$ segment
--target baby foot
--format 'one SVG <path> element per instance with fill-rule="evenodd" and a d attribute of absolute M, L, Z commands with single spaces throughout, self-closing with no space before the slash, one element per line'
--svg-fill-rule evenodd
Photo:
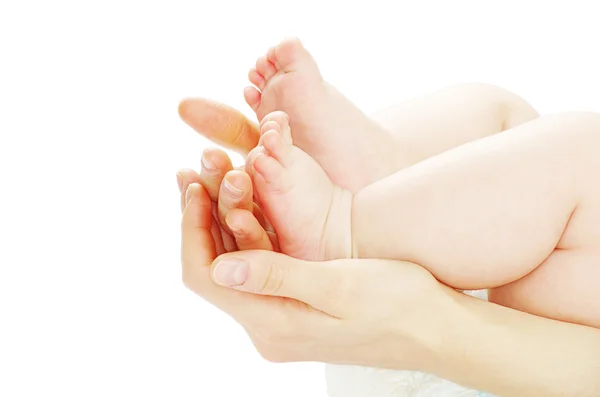
<path fill-rule="evenodd" d="M 334 183 L 353 191 L 389 174 L 395 170 L 392 165 L 395 142 L 390 133 L 366 115 L 333 87 L 324 81 L 315 61 L 298 39 L 285 40 L 257 60 L 255 69 L 250 70 L 249 79 L 256 87 L 248 87 L 245 91 L 245 98 L 260 120 L 267 114 L 276 110 L 282 110 L 289 115 L 295 145 L 303 150 L 316 160 L 325 170 Z"/>
<path fill-rule="evenodd" d="M 350 225 L 351 194 L 331 182 L 327 175 L 314 159 L 292 143 L 292 135 L 287 116 L 284 112 L 275 112 L 268 115 L 261 124 L 261 137 L 258 146 L 249 154 L 246 169 L 252 178 L 256 195 L 259 202 L 275 230 L 281 252 L 300 259 L 309 260 L 327 260 L 347 257 L 351 254 Z"/>

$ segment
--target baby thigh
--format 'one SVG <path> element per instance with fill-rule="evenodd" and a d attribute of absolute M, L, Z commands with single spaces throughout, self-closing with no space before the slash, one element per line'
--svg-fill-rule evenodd
<path fill-rule="evenodd" d="M 489 291 L 489 300 L 498 304 L 545 317 L 600 328 L 600 300 L 598 293 L 600 289 L 600 182 L 600 146 L 590 142 L 589 150 L 598 152 L 593 156 L 584 156 L 587 160 L 580 177 L 582 195 L 580 202 L 570 219 L 557 247 L 545 261 L 532 272 L 516 281 Z M 600 142 L 600 120 L 596 137 Z"/>
<path fill-rule="evenodd" d="M 530 274 L 512 283 L 489 290 L 488 295 L 489 301 L 521 311 L 553 319 L 600 328 L 600 300 L 597 295 L 600 288 L 600 252 L 577 250 L 555 250 L 545 262 Z"/>

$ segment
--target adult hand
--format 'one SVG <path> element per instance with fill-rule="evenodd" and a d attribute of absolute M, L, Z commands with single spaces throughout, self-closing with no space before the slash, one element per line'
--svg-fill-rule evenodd
<path fill-rule="evenodd" d="M 259 251 L 237 252 L 234 257 L 248 261 L 248 280 L 235 288 L 226 288 L 213 283 L 212 277 L 219 280 L 214 270 L 225 256 L 212 263 L 217 255 L 230 250 L 223 247 L 228 245 L 229 237 L 218 230 L 219 216 L 214 216 L 214 203 L 223 195 L 221 182 L 232 168 L 223 152 L 212 149 L 204 152 L 202 174 L 186 169 L 178 174 L 179 187 L 182 192 L 182 258 L 184 283 L 195 292 L 231 315 L 246 329 L 258 350 L 264 357 L 272 361 L 317 361 L 384 366 L 377 358 L 383 353 L 370 341 L 387 339 L 402 350 L 413 352 L 423 350 L 423 335 L 414 338 L 408 331 L 401 335 L 402 325 L 416 320 L 429 324 L 436 318 L 425 314 L 427 302 L 437 302 L 431 297 L 443 293 L 435 279 L 421 267 L 412 264 L 373 260 L 314 263 L 299 261 L 273 252 Z M 260 135 L 258 126 L 232 107 L 204 99 L 188 99 L 181 102 L 179 112 L 182 119 L 195 130 L 213 141 L 245 154 L 257 145 Z M 390 321 L 395 310 L 403 321 Z M 412 369 L 417 361 L 413 359 L 403 367 Z M 389 350 L 389 346 L 381 342 L 379 349 Z M 416 357 L 412 355 L 398 353 L 396 357 Z M 374 324 L 376 320 L 386 325 L 379 328 Z M 432 287 L 438 294 L 427 293 Z M 236 274 L 239 278 L 244 272 L 240 269 Z M 382 300 L 394 305 L 381 305 Z M 291 276 L 304 276 L 301 280 Z M 268 279 L 259 281 L 261 275 Z M 425 357 L 422 351 L 417 357 Z M 437 327 L 429 326 L 432 332 Z M 362 353 L 372 358 L 361 357 Z M 398 363 L 389 365 L 396 368 Z"/>
<path fill-rule="evenodd" d="M 252 184 L 247 173 L 240 170 L 232 170 L 231 162 L 225 152 L 218 149 L 206 149 L 202 156 L 202 171 L 199 175 L 195 170 L 183 169 L 177 173 L 177 179 L 181 194 L 180 204 L 183 211 L 185 204 L 185 196 L 188 186 L 193 183 L 199 183 L 206 191 L 212 202 L 213 223 L 211 227 L 211 233 L 215 241 L 217 254 L 241 250 L 259 249 L 264 250 L 278 250 L 278 243 L 274 230 L 260 207 L 253 200 Z"/>
<path fill-rule="evenodd" d="M 183 280 L 187 287 L 232 316 L 245 328 L 257 349 L 265 359 L 275 362 L 298 361 L 317 361 L 341 364 L 352 364 L 395 369 L 412 369 L 429 372 L 472 388 L 504 396 L 598 396 L 600 363 L 600 331 L 592 328 L 545 319 L 468 297 L 440 284 L 424 269 L 414 264 L 379 260 L 344 260 L 316 263 L 295 260 L 280 254 L 264 251 L 248 251 L 224 254 L 218 258 L 211 229 L 214 219 L 211 214 L 212 204 L 207 192 L 201 185 L 194 183 L 189 186 L 182 222 L 182 250 Z"/>
<path fill-rule="evenodd" d="M 211 229 L 213 222 L 210 196 L 200 184 L 189 185 L 182 223 L 182 251 L 183 279 L 186 286 L 231 315 L 246 329 L 257 349 L 265 359 L 276 362 L 293 361 L 317 361 L 333 363 L 370 365 L 390 368 L 421 369 L 420 363 L 433 361 L 431 356 L 436 350 L 429 343 L 436 340 L 442 326 L 440 317 L 430 314 L 443 312 L 449 301 L 446 287 L 441 286 L 427 271 L 417 265 L 400 262 L 376 260 L 345 260 L 326 262 L 305 262 L 269 251 L 249 251 L 230 253 L 218 257 Z M 388 354 L 392 346 L 396 354 Z"/>
<path fill-rule="evenodd" d="M 256 251 L 228 254 L 219 257 L 212 232 L 216 217 L 210 216 L 213 209 L 208 191 L 200 186 L 201 176 L 187 169 L 179 177 L 184 213 L 182 225 L 182 258 L 184 283 L 192 290 L 232 316 L 243 325 L 260 353 L 270 361 L 297 361 L 312 360 L 398 369 L 420 369 L 473 388 L 504 396 L 598 396 L 600 389 L 600 331 L 592 328 L 545 319 L 468 297 L 437 283 L 428 272 L 414 264 L 373 260 L 348 260 L 323 263 L 310 263 L 294 260 L 279 254 Z M 192 127 L 210 139 L 242 153 L 248 153 L 258 143 L 259 133 L 255 124 L 233 109 L 207 100 L 184 100 L 179 108 L 182 118 Z M 225 258 L 241 259 L 249 267 L 234 271 L 232 280 L 218 274 Z M 213 279 L 231 286 L 218 286 Z M 271 292 L 278 296 L 260 295 Z"/>
<path fill-rule="evenodd" d="M 177 175 L 179 187 L 183 194 L 181 204 L 183 209 L 186 189 L 190 183 L 200 183 L 207 191 L 213 203 L 213 214 L 217 222 L 212 228 L 212 233 L 215 238 L 217 253 L 230 252 L 240 249 L 255 249 L 278 250 L 277 240 L 273 229 L 260 208 L 253 200 L 251 180 L 243 171 L 243 167 L 234 171 L 230 159 L 224 151 L 214 148 L 205 149 L 202 155 L 202 170 L 200 174 L 192 170 L 180 170 Z M 259 125 L 245 117 L 241 112 L 227 105 L 203 98 L 184 99 L 179 105 L 179 113 L 182 120 L 199 133 L 217 143 L 245 155 L 257 146 L 260 136 Z M 240 226 L 236 231 L 235 225 Z"/>

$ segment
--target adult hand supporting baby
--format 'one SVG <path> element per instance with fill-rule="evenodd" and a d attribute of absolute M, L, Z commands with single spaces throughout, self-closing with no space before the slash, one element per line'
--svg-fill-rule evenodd
<path fill-rule="evenodd" d="M 201 185 L 194 183 L 189 186 L 182 222 L 182 249 L 183 281 L 188 288 L 230 315 L 244 327 L 258 351 L 265 358 L 274 362 L 307 361 L 360 365 L 394 369 L 413 369 L 429 372 L 469 387 L 502 396 L 597 396 L 600 385 L 597 375 L 600 371 L 600 331 L 592 328 L 545 319 L 468 297 L 437 282 L 425 269 L 412 263 L 378 260 L 341 260 L 326 262 L 305 262 L 269 251 L 243 251 L 217 256 L 211 229 L 213 222 L 210 197 Z"/>
<path fill-rule="evenodd" d="M 439 283 L 425 270 L 414 264 L 379 260 L 343 260 L 317 263 L 303 262 L 276 253 L 261 251 L 236 252 L 218 257 L 210 225 L 214 228 L 209 193 L 197 183 L 204 182 L 199 174 L 188 170 L 178 175 L 184 212 L 182 227 L 182 258 L 184 283 L 193 291 L 232 316 L 245 328 L 260 353 L 270 361 L 316 361 L 351 364 L 397 369 L 420 369 L 472 388 L 504 396 L 597 396 L 600 391 L 600 330 L 541 318 L 466 296 Z M 245 154 L 256 145 L 259 135 L 256 125 L 233 108 L 203 99 L 182 101 L 179 112 L 189 125 L 212 140 Z M 249 267 L 229 273 L 229 278 L 219 275 L 227 258 L 240 260 Z M 228 286 L 217 285 L 212 278 Z M 215 174 L 215 181 L 223 177 Z"/>
<path fill-rule="evenodd" d="M 210 197 L 215 202 L 217 192 L 204 190 L 220 184 L 223 172 L 211 174 L 203 169 L 203 176 L 186 169 L 178 175 L 182 196 L 183 222 L 182 257 L 184 281 L 188 287 L 235 318 L 247 331 L 260 353 L 270 361 L 320 361 L 334 363 L 359 363 L 381 367 L 400 368 L 418 368 L 419 361 L 435 350 L 424 344 L 423 334 L 415 338 L 403 331 L 375 325 L 378 321 L 387 325 L 394 312 L 402 316 L 411 326 L 423 321 L 423 326 L 433 331 L 438 318 L 426 315 L 425 302 L 442 303 L 434 297 L 443 294 L 434 278 L 424 269 L 413 264 L 388 261 L 343 261 L 316 263 L 298 261 L 283 255 L 265 251 L 249 251 L 239 254 L 249 260 L 248 264 L 271 263 L 271 268 L 259 267 L 249 273 L 247 282 L 230 290 L 217 286 L 211 279 L 215 273 L 209 269 L 219 250 L 214 247 L 214 224 L 210 212 Z M 233 108 L 205 99 L 189 99 L 181 102 L 179 112 L 182 119 L 198 132 L 241 153 L 246 153 L 256 145 L 260 134 L 257 125 Z M 397 354 L 387 356 L 392 359 L 388 364 L 380 360 L 384 351 L 389 351 L 390 344 L 398 347 Z M 360 339 L 360 337 L 389 342 L 376 346 Z M 278 278 L 285 275 L 304 276 L 299 280 Z M 261 275 L 271 277 L 264 284 L 257 286 Z M 215 164 L 217 170 L 226 171 L 232 166 Z M 213 176 L 219 183 L 202 180 Z M 223 261 L 213 263 L 213 268 L 221 262 L 220 270 L 224 270 Z M 212 159 L 222 162 L 219 157 L 211 153 Z M 408 313 L 412 313 L 417 317 L 409 321 Z M 380 305 L 382 301 L 395 303 L 391 305 Z M 435 288 L 438 294 L 430 293 L 429 288 Z M 383 289 L 380 281 L 390 284 Z M 355 336 L 349 331 L 354 326 Z M 240 291 L 247 291 L 255 294 L 245 294 Z M 274 296 L 258 296 L 269 293 Z M 340 333 L 347 337 L 340 339 Z"/>
<path fill-rule="evenodd" d="M 206 190 L 198 184 L 192 184 L 188 189 L 182 224 L 182 258 L 184 283 L 195 292 L 231 315 L 247 330 L 259 352 L 267 359 L 275 362 L 294 361 L 318 361 L 334 363 L 357 363 L 381 367 L 422 369 L 421 363 L 436 361 L 431 355 L 435 351 L 424 334 L 412 335 L 411 330 L 426 330 L 431 335 L 438 334 L 443 320 L 442 316 L 430 316 L 430 312 L 443 312 L 450 300 L 444 298 L 447 288 L 440 288 L 436 280 L 424 269 L 414 264 L 376 260 L 360 261 L 306 262 L 268 251 L 246 251 L 223 255 L 215 260 L 216 252 L 210 228 L 212 223 L 211 202 Z M 388 354 L 389 362 L 382 361 L 383 353 L 395 347 L 395 354 Z M 395 302 L 390 305 L 381 302 Z"/>

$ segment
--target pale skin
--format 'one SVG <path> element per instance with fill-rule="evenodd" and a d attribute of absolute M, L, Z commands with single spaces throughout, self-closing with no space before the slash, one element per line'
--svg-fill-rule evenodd
<path fill-rule="evenodd" d="M 198 223 L 208 215 L 207 225 L 211 225 L 208 199 L 192 199 L 189 207 L 185 206 L 186 191 L 193 198 L 200 191 L 199 174 L 184 169 L 179 175 L 184 213 L 183 223 L 182 257 L 184 281 L 189 288 L 236 318 L 247 330 L 260 353 L 273 362 L 315 360 L 327 362 L 377 366 L 398 369 L 418 369 L 435 373 L 465 385 L 505 396 L 558 396 L 565 395 L 594 396 L 599 388 L 597 374 L 599 370 L 597 358 L 600 353 L 600 331 L 585 327 L 548 320 L 472 299 L 459 294 L 441 295 L 437 291 L 449 291 L 438 283 L 428 284 L 432 280 L 416 266 L 403 267 L 401 263 L 375 260 L 353 260 L 322 263 L 303 262 L 266 251 L 239 252 L 234 257 L 248 263 L 250 279 L 235 288 L 253 293 L 287 295 L 299 302 L 311 302 L 317 308 L 324 308 L 323 304 L 334 303 L 336 310 L 347 310 L 346 320 L 332 333 L 325 333 L 328 322 L 313 316 L 301 306 L 285 304 L 276 297 L 266 297 L 264 301 L 216 286 L 211 282 L 209 268 L 216 252 L 209 226 Z M 428 318 L 438 320 L 441 324 L 434 328 L 408 315 L 417 313 L 436 313 Z M 375 317 L 388 320 L 376 324 L 372 315 L 378 310 L 397 309 L 397 312 L 384 312 Z M 406 351 L 421 351 L 429 344 L 436 347 L 425 350 L 435 356 L 410 354 Z M 205 103 L 200 102 L 195 118 L 203 117 Z M 319 288 L 313 280 L 328 281 L 328 288 Z M 427 336 L 416 340 L 407 339 L 406 334 Z M 403 325 L 406 329 L 389 329 L 391 323 Z M 349 335 L 345 346 L 339 339 L 340 334 Z M 411 361 L 416 357 L 425 357 L 419 366 Z M 373 270 L 387 262 L 386 271 Z M 368 325 L 369 332 L 361 331 L 361 324 Z M 446 340 L 443 345 L 435 345 L 434 340 Z M 401 288 L 400 281 L 414 288 Z M 389 287 L 383 284 L 387 279 L 393 282 Z M 425 331 L 437 329 L 437 336 Z M 371 343 L 361 342 L 360 338 L 367 338 Z M 378 338 L 375 334 L 385 334 L 386 338 Z M 213 261 L 212 271 L 220 261 Z M 328 312 L 338 318 L 339 312 Z M 286 266 L 294 266 L 294 270 L 286 270 Z M 353 355 L 346 358 L 340 352 Z M 280 286 L 277 291 L 271 286 Z M 355 349 L 362 344 L 364 349 Z"/>
<path fill-rule="evenodd" d="M 447 316 L 448 323 L 436 328 L 438 337 L 451 341 L 446 347 L 456 347 L 456 353 L 444 352 L 444 360 L 435 359 L 421 365 L 398 362 L 404 350 L 393 350 L 391 345 L 400 346 L 401 335 L 388 335 L 397 342 L 380 346 L 381 350 L 389 354 L 373 358 L 378 349 L 373 346 L 351 358 L 335 358 L 332 351 L 327 352 L 325 347 L 334 344 L 331 340 L 319 349 L 319 360 L 329 362 L 340 362 L 396 368 L 414 368 L 436 373 L 463 384 L 502 395 L 594 395 L 593 391 L 598 389 L 594 375 L 599 370 L 594 365 L 598 352 L 598 334 L 588 328 L 555 322 L 501 308 L 488 303 L 475 301 L 460 295 L 453 295 L 451 301 L 457 303 L 440 310 L 439 305 L 436 312 Z M 423 128 L 424 133 L 437 131 L 438 136 L 432 133 L 432 138 L 448 142 L 452 140 L 444 135 L 445 131 L 435 129 L 435 121 L 444 119 L 444 97 L 448 98 L 445 107 L 452 109 L 458 101 L 477 103 L 477 110 L 470 113 L 462 107 L 463 113 L 451 112 L 448 120 L 456 121 L 445 125 L 447 130 L 470 131 L 463 136 L 457 133 L 457 144 L 497 132 L 510 126 L 510 119 L 528 119 L 524 115 L 535 117 L 535 112 L 523 105 L 522 101 L 506 101 L 511 95 L 499 90 L 482 101 L 481 88 L 494 93 L 494 88 L 475 85 L 456 90 L 456 101 L 446 92 L 442 95 L 434 95 L 431 102 L 439 105 L 426 109 L 433 117 L 428 120 L 422 119 L 405 124 L 404 127 L 418 125 Z M 326 271 L 322 266 L 307 267 L 307 278 L 298 277 L 299 268 L 293 271 L 267 269 L 271 266 L 283 266 L 299 263 L 302 267 L 307 263 L 265 252 L 238 253 L 236 257 L 249 265 L 253 269 L 246 273 L 251 277 L 236 288 L 257 293 L 275 293 L 271 290 L 261 290 L 258 286 L 286 285 L 286 278 L 270 280 L 264 277 L 286 277 L 294 287 L 292 292 L 284 287 L 279 288 L 296 299 L 314 302 L 323 298 L 322 291 L 308 288 L 317 279 L 327 280 Z M 213 103 L 201 101 L 182 102 L 181 113 L 189 124 L 221 143 L 225 142 L 241 151 L 247 151 L 255 145 L 258 139 L 257 129 L 239 114 L 226 107 L 218 107 Z M 268 317 L 276 322 L 282 317 L 273 317 L 273 313 L 245 296 L 237 299 L 238 295 L 215 294 L 204 273 L 191 275 L 186 270 L 184 277 L 188 286 L 229 312 L 242 322 L 244 318 L 255 316 L 254 330 L 259 329 L 262 323 L 265 330 L 280 330 L 282 325 L 289 324 L 290 316 L 278 324 L 263 325 Z M 399 281 L 403 277 L 428 291 L 427 296 L 435 296 L 432 300 L 438 304 L 443 300 L 439 294 L 433 293 L 409 275 L 413 273 L 391 275 L 375 272 L 376 276 L 366 269 L 375 269 L 377 264 L 386 263 L 392 264 L 395 269 L 406 269 L 392 262 L 380 261 L 364 261 L 365 265 L 359 267 L 367 272 L 359 274 L 353 271 L 353 261 L 329 262 L 343 264 L 338 270 L 327 274 L 349 278 L 345 280 L 336 277 L 335 284 L 344 286 L 368 284 L 365 277 L 373 274 L 372 292 L 391 292 L 403 289 L 382 286 L 381 282 L 385 280 Z M 219 162 L 225 159 L 222 152 L 210 151 L 204 155 L 218 165 L 210 172 L 202 171 L 202 183 L 212 188 L 212 200 L 226 201 L 227 191 L 223 190 L 219 193 L 220 180 L 236 176 L 229 182 L 248 192 L 249 179 L 242 174 L 226 173 L 232 166 Z M 184 266 L 200 266 L 211 261 L 210 256 L 199 259 L 198 238 L 184 239 L 183 256 Z M 298 356 L 299 349 L 292 346 L 299 341 L 282 330 L 280 336 L 288 341 L 289 351 L 283 351 L 276 361 L 316 359 L 315 352 L 305 352 L 304 358 Z M 430 336 L 422 322 L 414 321 L 404 313 L 399 313 L 398 317 L 406 326 L 411 325 L 413 334 Z M 243 225 L 249 225 L 242 217 L 254 219 L 248 210 L 224 210 L 227 223 L 239 221 Z M 190 182 L 200 182 L 200 176 L 188 170 L 180 173 L 180 185 L 184 196 Z M 401 302 L 406 296 L 390 296 L 374 300 L 371 309 L 378 307 L 388 307 L 387 302 Z M 494 109 L 512 110 L 517 116 L 493 118 L 481 116 L 496 113 Z M 296 325 L 305 324 L 314 334 L 324 327 L 303 317 Z M 247 194 L 241 198 L 230 197 L 230 201 L 221 208 L 235 208 L 248 199 Z M 185 226 L 190 222 L 184 212 L 184 236 L 204 230 L 196 225 L 190 229 Z M 348 304 L 348 308 L 371 307 L 362 302 L 353 302 L 348 296 L 340 294 Z M 563 368 L 562 357 L 566 355 L 581 365 L 576 369 L 569 366 Z M 250 249 L 255 238 L 243 239 L 248 236 L 242 229 L 241 238 L 236 236 L 237 242 L 243 241 Z M 469 116 L 476 120 L 489 120 L 488 124 L 482 122 L 480 131 L 472 127 Z M 436 309 L 421 305 L 416 310 L 427 314 Z M 212 124 L 207 124 L 206 116 L 211 110 L 221 117 L 209 119 Z M 229 240 L 231 250 L 236 246 L 227 233 L 223 233 L 221 237 Z M 439 152 L 439 146 L 431 149 L 424 147 L 422 153 Z M 260 338 L 252 338 L 260 349 L 269 344 L 260 342 Z M 402 119 L 381 124 L 402 126 Z M 464 348 L 464 340 L 469 340 L 472 356 Z M 402 107 L 398 110 L 419 106 L 419 102 L 409 104 Z M 203 243 L 214 244 L 214 233 Z M 406 135 L 407 128 L 398 128 L 399 136 Z M 472 338 L 482 332 L 490 338 Z M 192 198 L 199 187 L 192 184 Z M 493 322 L 508 325 L 500 328 L 493 326 Z M 251 308 L 267 311 L 261 313 L 248 311 Z M 299 327 L 300 332 L 311 333 L 305 327 Z M 262 240 L 261 244 L 268 245 L 272 239 Z M 527 349 L 531 354 L 522 356 L 523 349 Z M 282 351 L 281 344 L 276 343 L 277 351 Z M 450 329 L 456 330 L 451 334 L 443 334 Z M 414 298 L 418 300 L 425 297 L 417 294 Z M 368 352 L 374 353 L 371 358 L 367 358 Z M 415 142 L 422 135 L 415 134 Z M 476 357 L 487 357 L 483 362 Z M 419 101 L 423 104 L 429 102 L 425 99 Z M 558 373 L 564 375 L 560 379 L 556 377 Z M 335 288 L 331 288 L 334 294 L 339 291 Z M 209 222 L 214 232 L 214 222 Z M 494 319 L 488 325 L 486 319 Z M 496 375 L 500 373 L 504 375 L 501 379 Z M 277 340 L 277 331 L 272 336 Z M 256 221 L 258 226 L 266 224 Z M 195 283 L 202 282 L 201 288 Z M 461 128 L 459 120 L 465 124 Z M 214 248 L 214 254 L 220 251 Z M 243 301 L 249 304 L 243 307 Z M 295 306 L 285 307 L 291 310 Z M 349 329 L 340 332 L 349 333 Z M 412 343 L 412 349 L 418 344 Z M 255 231 L 259 228 L 248 228 Z M 365 292 L 361 297 L 369 295 Z M 387 267 L 391 271 L 392 265 Z"/>
<path fill-rule="evenodd" d="M 529 284 L 526 295 L 515 285 L 491 293 L 493 300 L 550 317 L 600 327 L 600 306 L 589 283 L 599 273 L 596 235 L 600 235 L 600 191 L 592 182 L 600 167 L 596 154 L 600 146 L 600 116 L 593 114 L 570 114 L 549 116 L 485 139 L 480 139 L 417 163 L 353 194 L 333 184 L 319 164 L 305 152 L 292 144 L 291 120 L 303 119 L 302 113 L 289 117 L 283 112 L 271 112 L 262 119 L 260 143 L 249 154 L 246 169 L 251 176 L 257 198 L 274 227 L 281 252 L 304 260 L 322 260 L 353 257 L 409 260 L 426 267 L 436 278 L 457 289 L 475 289 L 499 287 L 516 281 Z M 287 42 L 284 55 L 276 51 L 278 74 L 271 74 L 257 85 L 263 89 L 262 99 L 277 103 L 277 88 L 286 77 L 289 83 L 300 78 L 304 92 L 310 89 L 310 81 L 318 78 L 303 76 L 319 72 L 309 54 L 297 43 L 296 54 Z M 271 239 L 246 209 L 220 218 L 229 217 L 244 248 L 270 248 Z M 525 118 L 510 111 L 498 112 L 495 121 L 498 130 Z M 543 263 L 546 269 L 536 283 L 525 277 Z M 568 279 L 558 269 L 560 264 L 572 263 Z M 420 145 L 414 152 L 435 153 L 435 149 Z M 335 149 L 330 147 L 328 160 L 337 159 Z M 220 205 L 223 214 L 235 204 Z M 238 183 L 251 186 L 237 174 Z M 326 127 L 335 129 L 329 116 Z M 538 293 L 534 299 L 530 294 L 532 287 Z M 339 94 L 325 102 L 335 103 Z M 430 116 L 432 112 L 411 112 Z M 558 295 L 554 284 L 561 283 Z M 287 98 L 287 108 L 295 111 Z M 409 120 L 403 126 L 409 131 Z M 360 133 L 353 129 L 349 135 Z M 354 119 L 366 116 L 359 113 Z M 369 123 L 359 123 L 361 128 Z"/>
<path fill-rule="evenodd" d="M 497 287 L 521 279 L 545 261 L 552 263 L 560 259 L 563 269 L 554 267 L 553 279 L 547 274 L 539 285 L 532 285 L 539 295 L 523 297 L 537 304 L 535 314 L 600 327 L 600 307 L 592 283 L 600 277 L 598 243 L 600 232 L 600 190 L 594 182 L 600 170 L 600 114 L 566 114 L 546 117 L 489 138 L 481 139 L 412 166 L 363 189 L 354 195 L 332 184 L 319 166 L 305 153 L 290 144 L 288 127 L 281 118 L 280 131 L 264 131 L 275 126 L 265 123 L 260 146 L 249 155 L 250 169 L 258 199 L 276 230 L 281 251 L 299 259 L 322 260 L 354 257 L 408 260 L 422 265 L 438 279 L 455 288 L 474 289 Z"/>
<path fill-rule="evenodd" d="M 422 267 L 411 263 L 381 260 L 341 260 L 325 262 L 307 262 L 269 251 L 240 251 L 218 256 L 211 229 L 213 224 L 212 203 L 206 189 L 197 183 L 198 175 L 184 170 L 180 175 L 182 198 L 182 249 L 183 281 L 187 287 L 232 316 L 244 327 L 260 354 L 271 362 L 312 361 L 370 366 L 394 369 L 412 369 L 433 373 L 469 387 L 507 397 L 543 396 L 554 397 L 569 395 L 593 397 L 600 391 L 600 361 L 600 330 L 541 318 L 466 296 L 439 283 Z M 232 286 L 223 282 L 224 265 L 233 259 L 244 266 L 245 279 Z"/>

